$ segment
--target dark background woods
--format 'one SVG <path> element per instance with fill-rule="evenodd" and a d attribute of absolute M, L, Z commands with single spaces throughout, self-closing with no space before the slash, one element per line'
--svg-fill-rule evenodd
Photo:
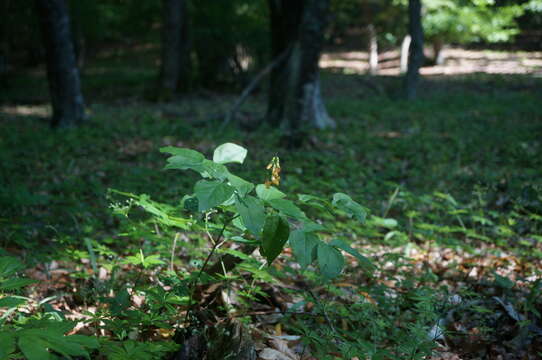
<path fill-rule="evenodd" d="M 540 357 L 542 216 L 541 6 L 540 1 L 374 1 L 370 0 L 234 1 L 4 0 L 0 4 L 0 326 L 0 360 L 8 353 L 17 358 L 76 357 L 87 355 L 97 359 L 186 359 L 185 349 L 193 349 L 192 358 L 225 358 L 207 350 L 229 344 L 245 344 L 229 351 L 243 358 L 337 359 L 341 358 L 534 359 Z M 329 229 L 317 236 L 328 243 L 341 238 L 372 261 L 378 269 L 367 275 L 357 258 L 344 251 L 345 268 L 335 281 L 324 280 L 317 265 L 301 270 L 291 244 L 268 268 L 258 252 L 247 256 L 234 228 L 221 250 L 243 260 L 222 279 L 195 279 L 213 246 L 206 229 L 169 226 L 145 209 L 186 221 L 196 218 L 184 206 L 198 178 L 194 172 L 164 171 L 165 157 L 158 149 L 165 146 L 191 148 L 211 158 L 216 147 L 227 141 L 249 149 L 244 165 L 231 164 L 230 171 L 257 184 L 269 179 L 268 162 L 278 154 L 282 168 L 279 189 L 319 224 L 329 224 Z M 365 222 L 299 201 L 304 193 L 328 199 L 336 192 L 346 193 L 368 211 Z M 211 214 L 211 236 L 219 233 L 220 212 Z M 250 335 L 242 342 L 236 328 Z M 137 195 L 137 201 L 113 190 Z"/>

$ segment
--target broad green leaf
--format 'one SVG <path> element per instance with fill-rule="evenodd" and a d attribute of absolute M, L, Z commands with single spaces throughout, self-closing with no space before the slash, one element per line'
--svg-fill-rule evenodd
<path fill-rule="evenodd" d="M 247 229 L 242 220 L 240 217 L 236 217 L 232 222 L 233 225 L 242 231 L 248 230 Z"/>
<path fill-rule="evenodd" d="M 18 346 L 24 355 L 27 360 L 50 360 L 55 358 L 46 350 L 51 345 L 40 337 L 33 335 L 24 336 L 22 333 L 18 340 Z"/>
<path fill-rule="evenodd" d="M 350 216 L 356 218 L 358 221 L 363 222 L 365 221 L 367 214 L 367 210 L 362 206 L 358 203 L 351 199 L 351 197 L 343 193 L 335 193 L 333 196 L 332 205 L 341 210 L 345 212 Z"/>
<path fill-rule="evenodd" d="M 190 169 L 194 169 L 194 167 L 200 166 L 205 158 L 204 155 L 194 150 L 183 148 L 170 147 L 164 147 L 159 150 L 163 153 L 168 153 L 174 155 L 167 159 L 168 164 L 165 169 L 178 169 L 183 170 Z"/>
<path fill-rule="evenodd" d="M 19 289 L 25 286 L 35 283 L 37 281 L 30 279 L 17 278 L 13 278 L 2 282 L 0 282 L 0 290 L 14 290 Z"/>
<path fill-rule="evenodd" d="M 1 360 L 8 359 L 8 355 L 12 353 L 16 350 L 15 343 L 15 334 L 16 333 L 12 332 L 11 333 L 6 331 L 4 331 L 0 332 L 0 358 Z"/>
<path fill-rule="evenodd" d="M 0 277 L 7 277 L 14 274 L 18 271 L 19 271 L 25 268 L 21 261 L 13 257 L 9 257 L 7 256 L 5 257 L 0 257 Z"/>
<path fill-rule="evenodd" d="M 299 194 L 298 197 L 301 202 L 307 205 L 323 210 L 330 210 L 330 206 L 329 202 L 322 198 L 316 196 L 304 194 Z"/>
<path fill-rule="evenodd" d="M 310 233 L 311 232 L 323 231 L 327 229 L 323 226 L 317 223 L 313 222 L 309 220 L 310 221 L 304 221 L 303 223 L 303 227 L 300 229 L 304 232 Z"/>
<path fill-rule="evenodd" d="M 195 194 L 198 200 L 199 211 L 205 211 L 221 204 L 228 200 L 232 196 L 234 192 L 234 188 L 231 186 L 221 181 L 216 180 L 216 181 L 201 180 L 196 183 L 194 188 Z"/>
<path fill-rule="evenodd" d="M 200 153 L 196 151 L 188 149 L 169 147 L 160 149 L 162 150 L 160 151 L 174 154 L 175 155 L 167 159 L 168 164 L 165 167 L 165 169 L 176 169 L 185 170 L 190 169 L 200 173 L 200 175 L 206 178 L 213 178 L 223 180 L 226 178 L 229 173 L 225 166 L 207 159 Z"/>
<path fill-rule="evenodd" d="M 268 204 L 285 215 L 299 220 L 303 220 L 307 219 L 303 211 L 300 210 L 292 201 L 284 199 L 274 199 L 268 201 L 267 200 Z"/>
<path fill-rule="evenodd" d="M 325 278 L 330 279 L 337 277 L 341 272 L 344 265 L 344 258 L 340 252 L 334 247 L 320 241 L 317 248 L 317 258 L 318 264 L 320 271 Z"/>
<path fill-rule="evenodd" d="M 204 159 L 200 167 L 196 171 L 200 172 L 201 175 L 206 178 L 212 178 L 222 180 L 226 179 L 230 173 L 224 165 L 217 163 L 207 159 Z"/>
<path fill-rule="evenodd" d="M 48 348 L 66 357 L 71 356 L 88 356 L 88 352 L 79 344 L 75 342 L 71 342 L 69 336 L 59 336 L 51 334 L 44 332 L 41 337 L 49 344 Z"/>
<path fill-rule="evenodd" d="M 242 221 L 244 225 L 251 233 L 257 237 L 259 237 L 261 233 L 263 225 L 265 221 L 265 209 L 261 200 L 249 195 L 244 198 L 237 197 L 235 205 L 237 210 L 241 217 Z"/>
<path fill-rule="evenodd" d="M 309 265 L 316 259 L 317 251 L 317 245 L 321 242 L 316 234 L 308 233 L 301 230 L 296 230 L 291 232 L 289 238 L 289 243 L 296 258 L 303 271 Z"/>
<path fill-rule="evenodd" d="M 231 174 L 228 174 L 227 178 L 230 183 L 237 191 L 240 197 L 244 197 L 249 193 L 251 192 L 254 187 L 255 186 L 251 183 L 237 176 L 230 173 Z"/>
<path fill-rule="evenodd" d="M 217 163 L 223 164 L 228 163 L 238 163 L 242 164 L 247 154 L 247 150 L 241 146 L 231 143 L 226 143 L 217 147 L 214 152 L 213 157 L 213 161 Z"/>
<path fill-rule="evenodd" d="M 261 247 L 263 256 L 267 259 L 268 264 L 271 264 L 274 259 L 280 254 L 289 236 L 289 224 L 285 219 L 277 215 L 266 216 L 262 234 L 262 243 Z"/>
<path fill-rule="evenodd" d="M 355 257 L 358 261 L 361 266 L 366 270 L 373 270 L 376 268 L 375 267 L 369 259 L 362 255 L 356 250 L 351 247 L 346 243 L 343 241 L 339 239 L 333 239 L 329 245 L 333 246 L 346 252 Z"/>
<path fill-rule="evenodd" d="M 263 184 L 258 184 L 256 187 L 256 192 L 259 198 L 266 201 L 271 200 L 284 198 L 286 195 L 282 192 L 276 188 L 272 186 L 267 186 Z"/>
<path fill-rule="evenodd" d="M 98 348 L 100 345 L 98 341 L 95 337 L 82 335 L 70 335 L 69 338 L 72 343 L 75 343 L 80 345 L 86 348 L 93 349 Z"/>
<path fill-rule="evenodd" d="M 375 216 L 371 216 L 370 221 L 372 225 L 386 228 L 391 229 L 396 228 L 398 224 L 396 220 L 391 218 L 383 218 Z"/>
<path fill-rule="evenodd" d="M 27 299 L 23 297 L 17 296 L 8 296 L 0 299 L 0 308 L 11 308 L 16 307 L 23 304 L 27 302 Z"/>

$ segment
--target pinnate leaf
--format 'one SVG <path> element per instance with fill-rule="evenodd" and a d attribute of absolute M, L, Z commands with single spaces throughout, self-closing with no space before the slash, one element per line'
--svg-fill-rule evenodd
<path fill-rule="evenodd" d="M 286 195 L 275 187 L 271 186 L 267 186 L 263 184 L 260 184 L 256 186 L 256 192 L 259 198 L 263 200 L 271 200 L 284 198 Z"/>
<path fill-rule="evenodd" d="M 265 219 L 265 209 L 261 200 L 249 195 L 244 198 L 237 198 L 235 206 L 237 210 L 241 217 L 243 224 L 251 233 L 257 237 L 260 236 Z"/>
<path fill-rule="evenodd" d="M 206 180 L 200 180 L 195 184 L 194 191 L 196 196 L 198 200 L 199 211 L 205 211 L 209 209 L 219 205 L 230 199 L 234 192 L 234 188 L 231 186 L 221 181 L 217 180 L 210 181 Z"/>
<path fill-rule="evenodd" d="M 261 247 L 263 256 L 267 259 L 268 264 L 271 264 L 274 259 L 281 253 L 284 246 L 289 237 L 289 224 L 284 218 L 278 215 L 271 215 L 266 217 L 262 234 L 262 243 Z"/>
<path fill-rule="evenodd" d="M 361 266 L 366 270 L 373 270 L 376 268 L 375 267 L 370 260 L 366 257 L 362 255 L 356 250 L 343 241 L 339 239 L 335 239 L 331 241 L 330 245 L 342 250 L 355 257 L 358 261 Z"/>
<path fill-rule="evenodd" d="M 296 206 L 292 201 L 285 199 L 273 199 L 266 202 L 280 212 L 285 215 L 299 220 L 307 220 L 305 213 Z"/>
<path fill-rule="evenodd" d="M 367 210 L 362 206 L 358 203 L 351 199 L 351 197 L 343 193 L 335 193 L 333 196 L 332 205 L 341 210 L 345 212 L 351 217 L 355 218 L 361 222 L 365 221 L 367 214 Z"/>
<path fill-rule="evenodd" d="M 246 157 L 247 153 L 246 149 L 238 145 L 231 143 L 226 143 L 217 147 L 214 152 L 213 157 L 213 161 L 220 164 L 231 163 L 242 163 Z"/>
<path fill-rule="evenodd" d="M 316 234 L 310 233 L 305 232 L 301 230 L 296 230 L 290 233 L 289 243 L 296 258 L 298 262 L 303 270 L 309 265 L 316 259 L 317 251 L 317 245 L 321 242 Z"/>
<path fill-rule="evenodd" d="M 320 271 L 324 277 L 328 279 L 332 279 L 338 276 L 341 272 L 344 266 L 344 258 L 340 252 L 334 247 L 327 244 L 323 242 L 319 242 L 317 249 L 317 258 L 318 264 Z"/>

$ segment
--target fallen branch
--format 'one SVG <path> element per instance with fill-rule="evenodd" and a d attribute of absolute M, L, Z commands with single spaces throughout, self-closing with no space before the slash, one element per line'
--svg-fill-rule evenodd
<path fill-rule="evenodd" d="M 240 108 L 252 92 L 265 76 L 266 75 L 283 61 L 287 58 L 287 56 L 290 52 L 290 47 L 278 56 L 270 63 L 258 73 L 250 83 L 243 91 L 231 109 L 227 114 L 221 126 L 224 127 L 230 123 L 235 117 Z"/>

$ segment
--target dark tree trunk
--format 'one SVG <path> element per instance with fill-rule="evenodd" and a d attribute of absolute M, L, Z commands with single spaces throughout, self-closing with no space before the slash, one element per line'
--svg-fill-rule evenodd
<path fill-rule="evenodd" d="M 51 123 L 52 127 L 64 127 L 77 125 L 85 120 L 84 105 L 84 100 L 81 90 L 79 72 L 76 62 L 70 27 L 68 11 L 64 0 L 36 0 L 37 7 L 40 18 L 47 59 L 47 69 L 53 112 Z"/>
<path fill-rule="evenodd" d="M 409 32 L 411 39 L 409 54 L 408 68 L 405 80 L 406 95 L 408 99 L 412 99 L 416 98 L 417 90 L 419 79 L 419 70 L 424 61 L 423 44 L 423 29 L 421 19 L 421 0 L 409 0 L 408 13 L 409 11 Z"/>
<path fill-rule="evenodd" d="M 7 33 L 8 27 L 5 20 L 0 25 L 0 85 L 1 87 L 3 82 L 4 78 L 8 71 L 8 61 L 7 56 L 9 52 L 8 41 L 8 37 Z M 0 13 L 7 14 L 9 13 L 9 1 L 4 1 L 0 6 Z"/>
<path fill-rule="evenodd" d="M 275 127 L 282 125 L 287 128 L 289 139 L 294 143 L 302 140 L 303 127 L 314 126 L 321 128 L 332 127 L 336 124 L 328 116 L 321 96 L 318 63 L 323 44 L 323 36 L 327 21 L 329 5 L 329 0 L 308 0 L 300 1 L 278 0 L 269 0 L 271 18 L 272 54 L 275 59 L 285 52 L 289 52 L 282 65 L 274 68 L 271 74 L 267 116 L 268 122 Z"/>
<path fill-rule="evenodd" d="M 170 94 L 177 90 L 180 83 L 181 74 L 183 73 L 183 62 L 186 39 L 185 33 L 186 27 L 186 5 L 185 0 L 163 0 L 163 15 L 164 23 L 162 33 L 162 58 L 159 85 L 162 91 L 168 92 Z"/>
<path fill-rule="evenodd" d="M 302 17 L 303 7 L 303 1 L 292 1 L 288 4 L 288 0 L 268 0 L 270 12 L 271 42 L 271 55 L 273 59 L 280 57 L 284 52 L 289 51 L 298 37 L 299 25 Z M 267 121 L 274 127 L 279 127 L 284 118 L 285 101 L 284 96 L 288 87 L 288 72 L 285 68 L 285 65 L 280 65 L 273 68 L 271 72 L 267 114 Z M 288 63 L 289 56 L 283 60 L 284 64 Z"/>

